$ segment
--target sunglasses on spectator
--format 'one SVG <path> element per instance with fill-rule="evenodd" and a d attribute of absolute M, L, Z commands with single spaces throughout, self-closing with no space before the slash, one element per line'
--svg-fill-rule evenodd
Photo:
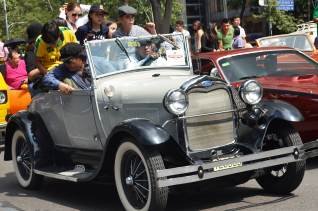
<path fill-rule="evenodd" d="M 80 17 L 84 14 L 78 13 L 72 13 L 72 17 L 76 17 L 76 16 Z"/>

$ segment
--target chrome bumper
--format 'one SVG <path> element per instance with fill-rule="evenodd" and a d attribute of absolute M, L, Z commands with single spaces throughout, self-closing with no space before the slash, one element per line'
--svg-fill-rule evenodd
<path fill-rule="evenodd" d="M 275 166 L 277 165 L 295 162 L 307 159 L 307 158 L 312 157 L 318 156 L 318 141 L 314 141 L 307 144 L 282 148 L 258 153 L 243 156 L 224 160 L 206 163 L 198 165 L 192 165 L 161 170 L 157 170 L 158 186 L 161 187 L 165 187 L 196 182 L 229 175 L 254 170 Z"/>

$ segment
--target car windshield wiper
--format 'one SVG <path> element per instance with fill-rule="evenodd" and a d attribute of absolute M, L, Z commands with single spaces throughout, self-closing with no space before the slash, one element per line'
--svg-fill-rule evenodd
<path fill-rule="evenodd" d="M 158 34 L 158 38 L 159 37 L 163 40 L 174 46 L 176 49 L 180 49 L 180 47 L 175 43 L 169 39 L 160 34 Z"/>
<path fill-rule="evenodd" d="M 252 79 L 261 77 L 263 76 L 252 75 L 250 76 L 246 76 L 239 78 L 239 80 L 250 79 Z"/>
<path fill-rule="evenodd" d="M 115 42 L 118 46 L 125 54 L 131 63 L 131 59 L 130 58 L 127 50 L 122 43 L 118 38 L 117 36 Z"/>

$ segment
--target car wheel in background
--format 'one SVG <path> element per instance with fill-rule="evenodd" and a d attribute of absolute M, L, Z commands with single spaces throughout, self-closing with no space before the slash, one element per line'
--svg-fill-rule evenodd
<path fill-rule="evenodd" d="M 157 152 L 147 153 L 143 151 L 130 139 L 125 139 L 118 148 L 115 157 L 114 171 L 116 187 L 118 192 L 119 197 L 125 209 L 130 211 L 135 210 L 145 211 L 148 210 L 164 210 L 166 206 L 168 195 L 168 188 L 159 188 L 157 185 L 156 170 L 163 169 L 165 168 L 161 155 Z"/>

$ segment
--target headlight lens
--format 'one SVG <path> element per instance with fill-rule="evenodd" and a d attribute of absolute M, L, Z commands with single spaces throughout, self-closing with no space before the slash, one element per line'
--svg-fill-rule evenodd
<path fill-rule="evenodd" d="M 248 104 L 253 105 L 259 103 L 262 98 L 263 94 L 263 89 L 261 85 L 258 82 L 254 80 L 248 80 L 243 83 L 240 88 L 240 95 L 243 101 Z"/>
<path fill-rule="evenodd" d="M 181 90 L 172 90 L 167 93 L 167 94 L 164 101 L 165 106 L 170 113 L 177 115 L 181 115 L 181 114 L 185 113 L 188 107 L 188 99 L 186 94 Z"/>
<path fill-rule="evenodd" d="M 0 104 L 2 104 L 6 102 L 6 94 L 5 93 L 0 91 Z"/>

